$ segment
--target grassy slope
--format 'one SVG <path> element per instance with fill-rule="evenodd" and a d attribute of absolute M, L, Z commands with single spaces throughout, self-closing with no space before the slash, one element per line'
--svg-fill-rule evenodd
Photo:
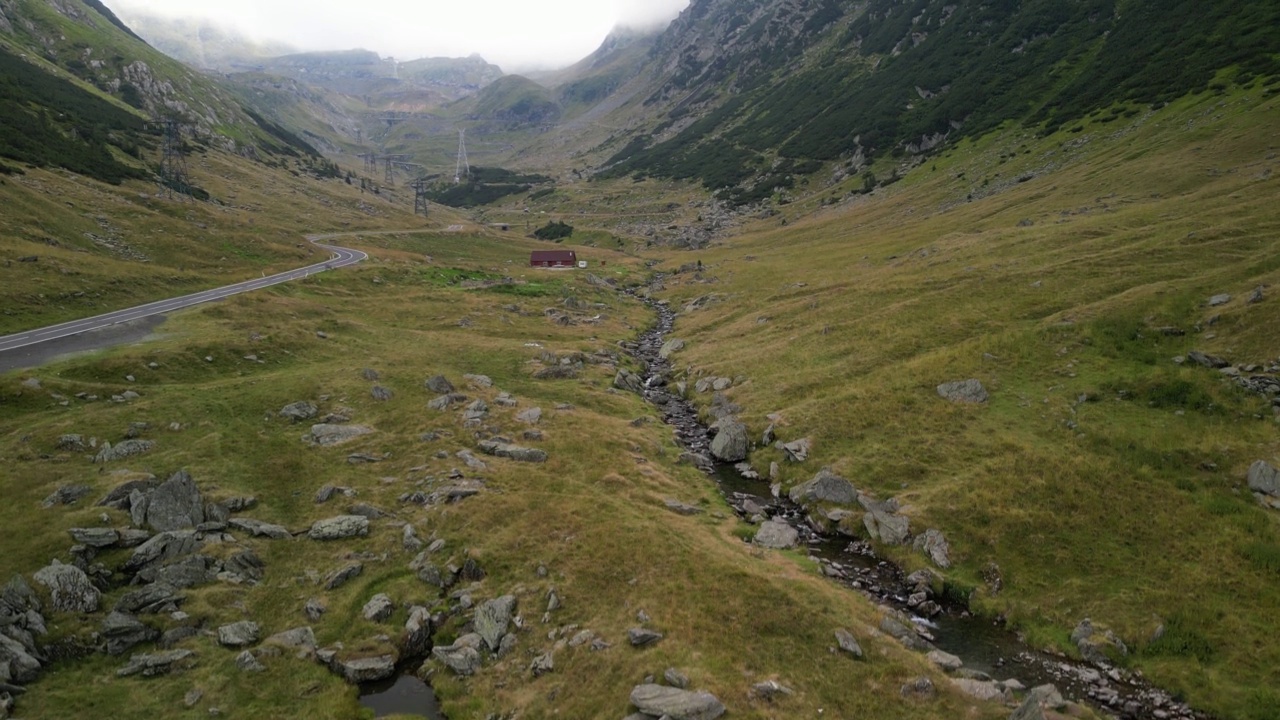
<path fill-rule="evenodd" d="M 1266 400 L 1243 392 L 1213 371 L 1174 364 L 1172 358 L 1198 348 L 1243 363 L 1271 364 L 1280 356 L 1274 329 L 1280 325 L 1280 218 L 1274 206 L 1278 103 L 1256 89 L 1184 100 L 1157 114 L 1105 123 L 1099 113 L 1079 131 L 1042 140 L 1011 131 L 963 145 L 871 197 L 778 230 L 776 222 L 697 255 L 717 279 L 713 285 L 681 283 L 670 295 L 679 302 L 713 291 L 729 296 L 725 302 L 681 318 L 675 333 L 692 343 L 679 360 L 709 374 L 750 378 L 730 396 L 744 407 L 754 436 L 780 411 L 782 438 L 813 437 L 816 457 L 804 466 L 785 469 L 786 481 L 805 479 L 819 466 L 831 465 L 865 489 L 904 500 L 916 531 L 935 526 L 947 532 L 961 561 L 954 578 L 977 589 L 977 603 L 1010 614 L 1039 642 L 1066 643 L 1067 632 L 1084 616 L 1112 626 L 1141 653 L 1132 662 L 1194 703 L 1226 717 L 1277 717 L 1280 649 L 1269 628 L 1279 604 L 1280 526 L 1242 489 L 1244 471 L 1255 459 L 1280 459 L 1280 434 Z M 986 407 L 955 407 L 937 398 L 935 384 L 977 376 L 994 394 Z M 990 561 L 1000 564 L 1005 590 L 991 598 L 977 572 Z M 793 219 L 814 209 L 837 189 L 813 193 L 783 212 Z M 1147 645 L 1160 622 L 1178 628 L 1171 643 Z M 1247 306 L 1243 299 L 1258 285 L 1268 286 L 1265 302 Z M 1236 299 L 1211 311 L 1204 300 L 1224 291 Z M 752 455 L 758 467 L 781 457 L 765 448 Z M 1163 337 L 1155 328 L 1181 326 L 1187 337 Z M 1013 183 L 1029 171 L 1042 177 Z"/>
<path fill-rule="evenodd" d="M 397 522 L 413 522 L 422 536 L 447 540 L 440 562 L 475 557 L 490 575 L 472 591 L 477 600 L 515 591 L 528 622 L 516 654 L 470 680 L 435 679 L 450 718 L 477 718 L 518 708 L 523 718 L 626 715 L 628 692 L 644 676 L 676 664 L 745 718 L 810 715 L 897 717 L 997 717 L 1000 709 L 943 692 L 933 702 L 905 702 L 897 694 L 904 681 L 932 670 L 874 630 L 876 609 L 818 578 L 807 561 L 744 547 L 727 515 L 683 518 L 665 511 L 660 500 L 668 495 L 727 511 L 703 476 L 674 462 L 679 452 L 660 423 L 636 429 L 628 421 L 650 412 L 637 397 L 609 391 L 612 370 L 591 366 L 579 381 L 534 381 L 535 342 L 558 352 L 607 349 L 648 321 L 648 313 L 567 273 L 535 273 L 522 267 L 531 241 L 454 234 L 419 236 L 351 238 L 375 257 L 366 265 L 180 314 L 166 325 L 167 339 L 56 364 L 38 371 L 47 392 L 120 392 L 124 374 L 136 373 L 142 398 L 131 405 L 74 402 L 69 408 L 18 384 L 24 373 L 0 378 L 0 456 L 16 482 L 0 518 L 25 539 L 0 559 L 0 575 L 32 571 L 55 556 L 66 557 L 66 527 L 99 524 L 97 507 L 32 510 L 60 482 L 88 482 L 101 492 L 114 483 L 81 457 L 50 452 L 59 435 L 69 431 L 117 441 L 128 422 L 184 423 L 182 432 L 156 429 L 157 451 L 122 466 L 164 474 L 186 466 L 212 498 L 253 492 L 260 503 L 249 515 L 299 528 L 344 509 L 343 499 L 318 508 L 311 496 L 323 483 L 356 486 L 361 500 L 394 511 L 396 519 L 376 522 L 370 538 L 338 544 L 247 540 L 267 562 L 267 579 L 257 588 L 216 585 L 195 591 L 184 609 L 207 627 L 251 616 L 272 633 L 304 623 L 301 606 L 312 595 L 326 598 L 330 611 L 315 628 L 322 643 L 343 640 L 353 653 L 378 647 L 368 638 L 391 629 L 358 619 L 361 606 L 375 592 L 387 592 L 399 602 L 436 603 L 435 594 L 408 573 Z M 175 678 L 139 682 L 114 679 L 115 663 L 100 659 L 65 665 L 32 686 L 20 706 L 28 716 L 66 716 L 95 710 L 123 718 L 176 717 L 183 694 L 195 686 L 206 693 L 194 713 L 215 706 L 232 715 L 344 718 L 355 716 L 355 693 L 309 661 L 266 657 L 267 672 L 248 681 L 233 666 L 234 655 L 201 636 L 185 645 L 199 652 L 199 667 Z M 492 400 L 500 388 L 516 394 L 522 407 L 542 406 L 549 463 L 524 467 L 489 458 L 489 493 L 459 504 L 427 510 L 397 504 L 397 496 L 463 463 L 434 455 L 474 446 L 458 415 L 428 412 L 422 380 L 440 371 L 461 385 L 466 371 L 490 374 L 497 388 L 463 391 Z M 274 410 L 301 397 L 319 401 L 324 411 L 345 405 L 378 433 L 341 449 L 309 449 L 297 439 L 305 430 L 274 417 Z M 571 623 L 591 628 L 615 645 L 605 652 L 559 649 L 554 674 L 534 681 L 526 670 L 532 655 L 552 648 L 546 632 Z M 528 277 L 536 296 L 465 290 L 445 284 L 451 267 Z M 542 315 L 567 294 L 610 305 L 601 324 L 561 327 Z M 356 552 L 387 553 L 347 587 L 327 593 L 307 579 L 308 570 L 326 574 Z M 642 607 L 668 638 L 643 653 L 626 646 L 625 633 Z M 866 663 L 828 655 L 834 628 L 853 628 L 870 654 Z M 748 685 L 774 676 L 798 692 L 776 706 L 747 699 Z M 624 281 L 641 270 L 636 260 L 604 250 L 580 251 Z M 360 368 L 376 367 L 396 398 L 384 404 L 371 400 Z M 551 585 L 565 600 L 550 626 L 538 622 Z M 521 430 L 512 410 L 495 407 L 489 422 L 514 435 Z M 391 454 L 382 464 L 351 467 L 343 458 L 355 451 Z M 65 635 L 95 624 L 62 615 L 53 619 L 54 634 Z M 452 435 L 424 444 L 417 435 L 436 428 Z M 540 562 L 551 571 L 545 580 L 533 572 Z M 445 640 L 460 631 L 453 623 L 441 632 Z M 267 364 L 243 360 L 251 352 Z M 565 401 L 575 410 L 551 410 Z"/>

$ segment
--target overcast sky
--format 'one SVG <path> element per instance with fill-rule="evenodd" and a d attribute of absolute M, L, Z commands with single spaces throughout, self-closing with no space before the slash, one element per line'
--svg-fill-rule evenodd
<path fill-rule="evenodd" d="M 401 60 L 440 56 L 461 57 L 476 53 L 509 71 L 536 67 L 556 68 L 570 64 L 593 52 L 616 25 L 638 27 L 659 25 L 674 18 L 690 0 L 307 0 L 215 0 L 197 3 L 190 0 L 103 0 L 113 10 L 143 9 L 171 17 L 207 17 L 258 40 L 279 40 L 305 50 L 365 48 Z"/>

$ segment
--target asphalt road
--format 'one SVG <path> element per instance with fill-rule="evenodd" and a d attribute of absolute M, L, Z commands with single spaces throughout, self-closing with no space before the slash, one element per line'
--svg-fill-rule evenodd
<path fill-rule="evenodd" d="M 327 261 L 294 270 L 183 296 L 154 302 L 97 316 L 0 337 L 0 353 L 60 338 L 66 337 L 176 310 L 250 291 L 302 278 L 328 270 L 356 264 L 366 259 L 368 255 L 361 251 L 325 244 L 319 241 L 333 236 L 312 236 L 307 239 L 318 247 L 332 252 L 333 256 Z"/>

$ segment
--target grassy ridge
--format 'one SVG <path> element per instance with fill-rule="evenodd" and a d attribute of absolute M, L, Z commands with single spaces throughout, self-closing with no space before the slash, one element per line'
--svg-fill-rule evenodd
<path fill-rule="evenodd" d="M 1210 370 L 1172 362 L 1196 348 L 1245 364 L 1270 365 L 1280 356 L 1272 329 L 1280 323 L 1278 217 L 1273 206 L 1277 103 L 1255 88 L 1190 98 L 1156 114 L 1117 123 L 1098 113 L 1078 131 L 1038 139 L 1012 131 L 962 145 L 868 199 L 779 228 L 762 228 L 698 255 L 718 282 L 672 288 L 676 303 L 715 291 L 723 301 L 679 319 L 676 334 L 692 343 L 679 360 L 713 375 L 750 378 L 730 395 L 747 409 L 753 436 L 780 412 L 782 438 L 813 437 L 816 459 L 784 473 L 789 483 L 807 478 L 815 467 L 829 465 L 881 496 L 897 495 L 908 506 L 914 528 L 939 527 L 950 537 L 962 562 L 953 574 L 982 607 L 1009 614 L 1036 640 L 1069 646 L 1065 634 L 1084 616 L 1112 625 L 1139 653 L 1128 661 L 1199 706 L 1225 717 L 1274 718 L 1279 648 L 1264 628 L 1280 604 L 1273 561 L 1280 544 L 1279 523 L 1242 490 L 1244 469 L 1257 458 L 1277 460 L 1280 442 L 1270 403 Z M 994 397 L 981 408 L 953 406 L 936 397 L 935 384 L 971 377 L 982 379 Z M 1005 589 L 993 597 L 979 574 L 989 561 L 999 564 Z M 1150 642 L 1160 623 L 1179 628 L 1180 640 Z M 1232 293 L 1231 304 L 1211 310 L 1204 303 L 1216 293 Z M 821 193 L 798 200 L 798 214 L 815 212 Z M 760 468 L 781 457 L 770 448 L 752 456 Z M 1258 285 L 1267 288 L 1265 301 L 1250 306 L 1243 301 Z M 1180 327 L 1186 336 L 1166 336 L 1162 327 Z M 902 552 L 912 567 L 924 559 Z"/>

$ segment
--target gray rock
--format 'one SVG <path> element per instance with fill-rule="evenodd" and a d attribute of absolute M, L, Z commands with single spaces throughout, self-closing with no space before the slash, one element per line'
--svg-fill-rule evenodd
<path fill-rule="evenodd" d="M 314 633 L 311 627 L 304 626 L 272 635 L 265 640 L 264 644 L 277 647 L 314 652 L 317 646 Z"/>
<path fill-rule="evenodd" d="M 668 668 L 663 672 L 663 677 L 667 684 L 673 687 L 681 689 L 687 689 L 689 682 L 689 677 L 675 668 Z"/>
<path fill-rule="evenodd" d="M 183 649 L 162 652 L 151 654 L 143 654 L 133 655 L 127 664 L 116 673 L 120 678 L 138 674 L 149 677 L 167 674 L 175 670 L 194 664 L 192 660 L 195 654 L 191 651 Z"/>
<path fill-rule="evenodd" d="M 523 462 L 541 463 L 546 461 L 548 456 L 545 451 L 492 440 L 479 442 L 478 448 L 481 452 L 498 457 L 501 457 Z"/>
<path fill-rule="evenodd" d="M 632 628 L 628 630 L 628 640 L 633 647 L 642 647 L 654 644 L 663 639 L 664 635 L 656 631 L 645 628 Z"/>
<path fill-rule="evenodd" d="M 146 525 L 146 515 L 149 502 L 149 493 L 145 494 L 139 490 L 135 490 L 130 495 L 128 503 L 128 510 L 132 524 L 140 527 Z"/>
<path fill-rule="evenodd" d="M 161 582 L 155 582 L 125 594 L 116 602 L 115 610 L 132 614 L 144 613 L 155 614 L 173 612 L 185 601 L 185 597 L 178 590 L 175 586 Z"/>
<path fill-rule="evenodd" d="M 307 534 L 312 540 L 328 540 L 343 539 L 358 536 L 367 536 L 369 532 L 369 518 L 357 515 L 344 515 L 316 521 Z"/>
<path fill-rule="evenodd" d="M 963 694 L 976 699 L 984 701 L 1000 700 L 1004 697 L 1005 691 L 1001 684 L 988 680 L 961 677 L 951 679 L 952 685 Z"/>
<path fill-rule="evenodd" d="M 507 595 L 484 602 L 478 607 L 473 621 L 476 632 L 482 637 L 491 651 L 495 651 L 499 646 L 502 636 L 506 634 L 508 626 L 514 615 L 517 605 L 517 599 L 512 595 Z"/>
<path fill-rule="evenodd" d="M 323 424 L 312 425 L 310 434 L 305 438 L 313 444 L 321 446 L 332 446 L 339 445 L 366 435 L 373 433 L 373 429 L 366 426 L 321 423 Z"/>
<path fill-rule="evenodd" d="M 485 375 L 477 374 L 464 374 L 463 378 L 469 382 L 473 386 L 480 389 L 488 388 L 493 386 L 493 382 L 491 378 Z"/>
<path fill-rule="evenodd" d="M 437 375 L 425 380 L 425 386 L 431 391 L 439 395 L 445 395 L 452 394 L 455 390 L 454 386 L 442 375 Z"/>
<path fill-rule="evenodd" d="M 489 406 L 483 399 L 478 399 L 467 405 L 463 412 L 463 418 L 464 422 L 478 423 L 488 416 Z"/>
<path fill-rule="evenodd" d="M 796 547 L 799 539 L 799 534 L 797 530 L 782 520 L 770 520 L 761 524 L 753 540 L 756 545 L 773 549 L 788 549 Z"/>
<path fill-rule="evenodd" d="M 475 648 L 464 646 L 455 645 L 451 646 L 433 648 L 432 657 L 451 669 L 457 676 L 468 676 L 474 674 L 481 664 L 481 655 Z"/>
<path fill-rule="evenodd" d="M 139 645 L 157 640 L 160 636 L 160 631 L 143 623 L 134 616 L 117 611 L 112 611 L 103 622 L 101 628 L 101 634 L 105 642 L 105 649 L 108 655 L 121 655 Z"/>
<path fill-rule="evenodd" d="M 181 470 L 150 492 L 147 497 L 146 524 L 159 533 L 195 527 L 204 521 L 204 505 L 199 491 L 187 470 Z"/>
<path fill-rule="evenodd" d="M 1264 286 L 1257 286 L 1251 293 L 1246 302 L 1249 305 L 1260 303 L 1265 299 Z"/>
<path fill-rule="evenodd" d="M 364 368 L 361 372 L 361 377 L 365 380 L 371 382 L 375 382 L 379 380 L 381 376 L 377 370 L 370 368 Z"/>
<path fill-rule="evenodd" d="M 903 685 L 900 690 L 902 697 L 913 700 L 930 700 L 936 696 L 936 689 L 932 681 L 927 677 L 921 676 Z"/>
<path fill-rule="evenodd" d="M 43 669 L 40 661 L 34 656 L 35 648 L 27 648 L 20 642 L 0 632 L 0 668 L 7 667 L 9 680 L 16 683 L 25 684 L 35 681 Z"/>
<path fill-rule="evenodd" d="M 334 590 L 344 585 L 348 582 L 361 574 L 363 570 L 363 564 L 359 562 L 355 562 L 345 566 L 329 575 L 326 580 L 324 586 L 326 590 Z"/>
<path fill-rule="evenodd" d="M 616 374 L 613 382 L 613 386 L 618 389 L 639 394 L 643 394 L 644 390 L 644 378 L 641 376 L 625 368 L 620 368 Z"/>
<path fill-rule="evenodd" d="M 903 545 L 909 536 L 909 521 L 907 517 L 893 513 L 881 508 L 873 508 L 864 515 L 863 521 L 864 526 L 871 538 L 889 545 Z"/>
<path fill-rule="evenodd" d="M 1057 710 L 1067 703 L 1054 685 L 1042 685 L 1031 689 L 1021 704 L 1011 715 L 1009 720 L 1047 720 L 1046 711 Z M 1053 717 L 1060 717 L 1055 713 Z"/>
<path fill-rule="evenodd" d="M 316 598 L 309 598 L 304 606 L 304 614 L 313 622 L 319 621 L 328 609 L 323 600 Z"/>
<path fill-rule="evenodd" d="M 542 409 L 538 407 L 533 407 L 520 412 L 514 418 L 519 422 L 531 425 L 535 425 L 539 423 L 542 417 L 543 413 Z"/>
<path fill-rule="evenodd" d="M 89 547 L 100 548 L 110 547 L 116 544 L 120 538 L 119 532 L 111 528 L 72 528 L 69 532 L 75 542 Z"/>
<path fill-rule="evenodd" d="M 945 383 L 937 386 L 937 391 L 940 396 L 950 401 L 960 403 L 985 403 L 989 398 L 988 393 L 979 380 L 975 379 Z"/>
<path fill-rule="evenodd" d="M 1210 307 L 1216 307 L 1227 304 L 1231 301 L 1232 297 L 1230 294 L 1219 294 L 1213 296 L 1208 299 L 1207 304 Z"/>
<path fill-rule="evenodd" d="M 838 647 L 840 651 L 847 653 L 858 659 L 864 658 L 864 653 L 860 645 L 854 635 L 845 629 L 836 629 L 835 634 Z"/>
<path fill-rule="evenodd" d="M 406 551 L 415 552 L 422 550 L 424 543 L 418 536 L 416 530 L 412 524 L 406 524 L 402 530 L 402 546 Z"/>
<path fill-rule="evenodd" d="M 907 648 L 921 652 L 927 652 L 935 649 L 932 645 L 921 638 L 915 630 L 890 617 L 886 617 L 881 620 L 880 630 L 886 634 L 896 639 Z"/>
<path fill-rule="evenodd" d="M 225 647 L 243 647 L 254 644 L 259 640 L 261 631 L 259 626 L 256 622 L 246 620 L 222 626 L 217 629 L 218 643 Z"/>
<path fill-rule="evenodd" d="M 35 581 L 48 588 L 51 593 L 53 610 L 61 612 L 90 613 L 97 611 L 102 595 L 81 569 L 72 565 L 64 565 L 55 559 L 52 564 L 34 573 Z"/>
<path fill-rule="evenodd" d="M 395 610 L 395 604 L 388 595 L 384 593 L 380 593 L 371 598 L 364 606 L 362 610 L 363 617 L 367 620 L 375 622 L 381 622 L 389 618 Z"/>
<path fill-rule="evenodd" d="M 137 547 L 122 569 L 128 572 L 137 572 L 154 563 L 172 560 L 190 555 L 200 549 L 202 544 L 192 529 L 159 533 Z"/>
<path fill-rule="evenodd" d="M 78 434 L 63 434 L 59 439 L 56 445 L 57 450 L 65 452 L 84 452 L 88 449 L 82 435 Z"/>
<path fill-rule="evenodd" d="M 1214 369 L 1220 369 L 1228 367 L 1231 363 L 1219 357 L 1207 354 L 1197 350 L 1192 350 L 1187 355 L 1187 359 L 1203 367 Z"/>
<path fill-rule="evenodd" d="M 710 446 L 711 455 L 724 462 L 735 463 L 746 459 L 749 447 L 749 440 L 746 426 L 735 417 L 729 416 L 719 420 L 710 427 L 717 432 Z"/>
<path fill-rule="evenodd" d="M 214 559 L 204 555 L 192 555 L 171 564 L 148 567 L 138 573 L 135 579 L 150 583 L 162 583 L 176 588 L 188 588 L 211 582 L 216 577 L 218 565 Z"/>
<path fill-rule="evenodd" d="M 273 539 L 292 539 L 292 534 L 282 526 L 268 523 L 252 518 L 233 518 L 228 521 L 229 526 L 243 530 L 254 536 L 265 537 Z"/>
<path fill-rule="evenodd" d="M 310 402 L 304 401 L 300 401 L 285 406 L 279 411 L 278 416 L 286 418 L 295 423 L 307 420 L 314 417 L 318 414 L 318 410 L 317 406 Z"/>
<path fill-rule="evenodd" d="M 397 643 L 397 647 L 402 657 L 411 658 L 418 658 L 426 655 L 431 646 L 433 627 L 430 611 L 426 608 L 421 606 L 415 606 L 410 609 L 408 619 Z"/>
<path fill-rule="evenodd" d="M 811 447 L 811 441 L 807 438 L 802 438 L 791 442 L 783 443 L 778 447 L 783 451 L 786 460 L 795 463 L 800 463 L 807 460 Z"/>
<path fill-rule="evenodd" d="M 146 493 L 158 485 L 158 480 L 153 476 L 147 475 L 142 478 L 124 483 L 118 486 L 111 491 L 98 502 L 97 506 L 114 508 L 125 511 L 130 510 L 131 500 L 134 492 Z"/>
<path fill-rule="evenodd" d="M 963 661 L 958 656 L 939 650 L 932 650 L 927 655 L 928 660 L 941 669 L 948 672 L 960 669 L 963 665 Z"/>
<path fill-rule="evenodd" d="M 341 494 L 347 497 L 353 497 L 357 494 L 355 490 L 349 487 L 326 485 L 320 488 L 316 493 L 313 501 L 317 504 L 322 504 L 327 502 L 337 494 Z"/>
<path fill-rule="evenodd" d="M 379 386 L 374 386 L 371 390 L 371 397 L 375 400 L 382 402 L 390 401 L 393 396 L 393 392 L 385 387 Z"/>
<path fill-rule="evenodd" d="M 397 657 L 393 654 L 383 654 L 377 656 L 344 660 L 335 659 L 332 665 L 333 669 L 349 683 L 354 685 L 382 680 L 391 677 L 395 672 Z"/>
<path fill-rule="evenodd" d="M 179 626 L 165 631 L 161 636 L 156 646 L 162 649 L 171 649 L 186 640 L 197 636 L 201 633 L 197 628 L 190 626 Z"/>
<path fill-rule="evenodd" d="M 947 569 L 951 566 L 949 555 L 950 547 L 943 533 L 935 529 L 928 529 L 925 533 L 915 538 L 913 545 L 914 549 L 925 554 L 940 568 Z"/>
<path fill-rule="evenodd" d="M 1248 487 L 1251 491 L 1274 497 L 1280 497 L 1280 470 L 1259 459 L 1249 467 L 1247 478 Z"/>
<path fill-rule="evenodd" d="M 236 667 L 243 672 L 262 672 L 267 669 L 258 659 L 252 651 L 246 650 L 238 654 L 235 660 Z"/>
<path fill-rule="evenodd" d="M 687 504 L 671 498 L 664 498 L 664 504 L 667 509 L 681 515 L 691 516 L 700 514 L 704 511 L 699 507 Z"/>
<path fill-rule="evenodd" d="M 554 661 L 552 653 L 549 652 L 535 657 L 530 666 L 530 671 L 535 678 L 540 677 L 553 671 L 554 669 Z"/>
<path fill-rule="evenodd" d="M 94 463 L 107 463 L 141 455 L 151 451 L 156 445 L 155 441 L 136 439 L 127 439 L 113 446 L 109 443 L 105 443 L 95 458 Z"/>
<path fill-rule="evenodd" d="M 823 468 L 810 480 L 795 486 L 791 489 L 789 496 L 792 502 L 803 505 L 818 502 L 823 502 L 839 504 L 854 504 L 857 500 L 857 492 L 853 485 L 846 479 L 835 474 L 828 468 Z"/>
<path fill-rule="evenodd" d="M 48 509 L 57 505 L 69 505 L 73 504 L 92 493 L 92 489 L 90 486 L 81 484 L 64 484 L 59 487 L 42 501 L 42 508 Z"/>
<path fill-rule="evenodd" d="M 657 717 L 667 716 L 673 720 L 714 720 L 724 715 L 726 710 L 723 704 L 713 695 L 704 691 L 693 692 L 672 687 L 666 687 L 654 684 L 644 684 L 635 687 L 630 695 L 630 702 L 642 713 Z"/>
<path fill-rule="evenodd" d="M 374 506 L 364 503 L 357 503 L 348 507 L 348 514 L 358 516 L 364 517 L 371 520 L 387 517 L 388 513 Z"/>
<path fill-rule="evenodd" d="M 759 683 L 752 684 L 751 693 L 754 696 L 767 701 L 772 702 L 774 698 L 781 696 L 791 696 L 795 692 L 790 688 L 781 684 L 774 680 L 769 680 Z"/>
<path fill-rule="evenodd" d="M 659 357 L 665 360 L 670 358 L 674 354 L 682 350 L 686 347 L 685 341 L 680 339 L 670 339 L 663 344 L 659 351 Z"/>

